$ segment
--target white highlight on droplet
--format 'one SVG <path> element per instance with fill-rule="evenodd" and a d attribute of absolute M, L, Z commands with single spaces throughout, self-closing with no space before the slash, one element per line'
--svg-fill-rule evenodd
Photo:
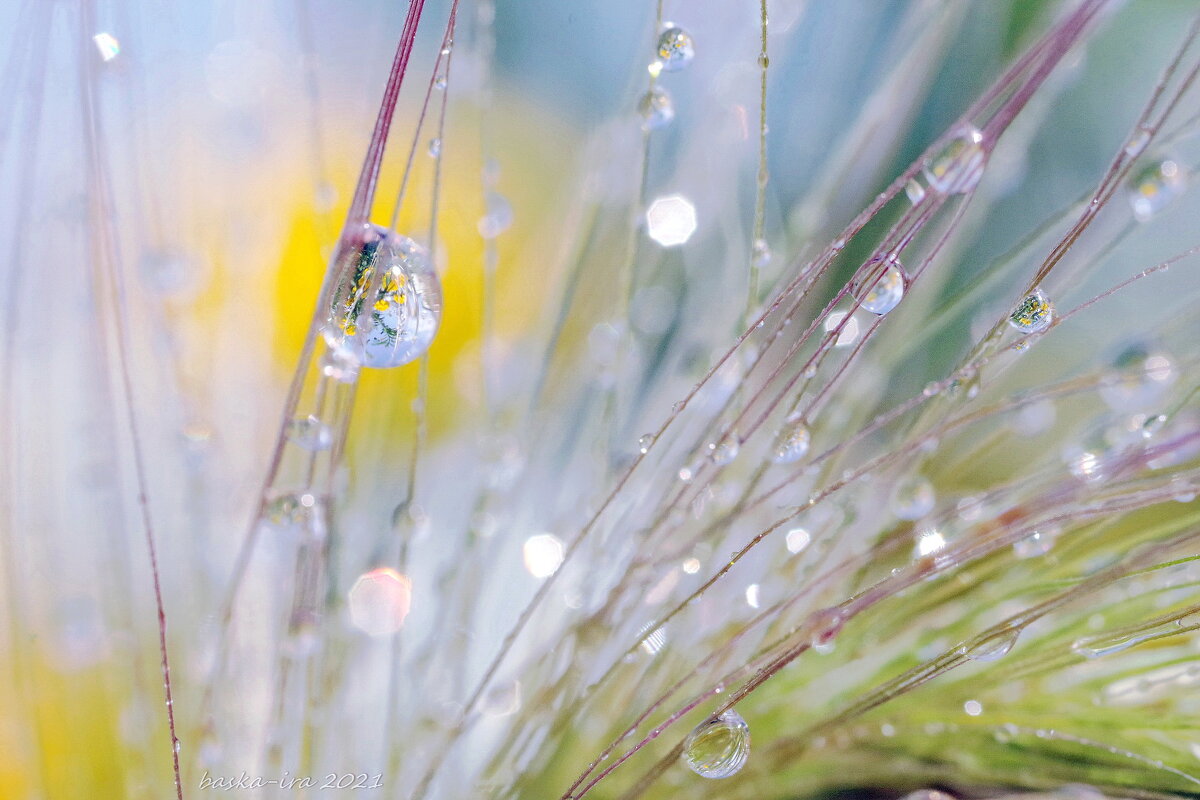
<path fill-rule="evenodd" d="M 926 556 L 937 552 L 941 550 L 945 547 L 946 543 L 942 534 L 934 528 L 923 532 L 918 538 L 916 550 L 918 556 Z"/>

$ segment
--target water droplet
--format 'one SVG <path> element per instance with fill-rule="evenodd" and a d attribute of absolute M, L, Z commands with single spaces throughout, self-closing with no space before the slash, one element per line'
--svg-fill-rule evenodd
<path fill-rule="evenodd" d="M 752 246 L 751 261 L 752 265 L 758 268 L 764 268 L 770 264 L 773 256 L 770 246 L 764 239 L 756 239 Z"/>
<path fill-rule="evenodd" d="M 834 640 L 841 631 L 845 621 L 844 613 L 840 607 L 835 606 L 822 609 L 814 612 L 810 619 L 809 628 L 811 634 L 810 643 L 813 648 L 823 652 L 830 652 Z"/>
<path fill-rule="evenodd" d="M 907 276 L 898 257 L 890 256 L 875 258 L 863 268 L 864 276 L 852 289 L 863 309 L 877 315 L 887 314 L 897 306 L 903 297 L 907 281 Z"/>
<path fill-rule="evenodd" d="M 316 416 L 310 415 L 306 417 L 293 420 L 289 427 L 288 435 L 291 440 L 300 447 L 313 452 L 326 450 L 331 447 L 333 440 L 333 432 L 331 427 Z"/>
<path fill-rule="evenodd" d="M 997 660 L 1007 655 L 1013 648 L 1019 639 L 1020 628 L 1002 629 L 1002 630 L 986 637 L 971 645 L 963 647 L 961 651 L 970 661 L 989 662 Z"/>
<path fill-rule="evenodd" d="M 1171 159 L 1162 159 L 1138 169 L 1131 176 L 1129 186 L 1129 197 L 1133 213 L 1136 219 L 1143 222 L 1147 221 L 1165 209 L 1185 191 L 1187 182 L 1187 173 L 1181 164 Z"/>
<path fill-rule="evenodd" d="M 316 501 L 313 495 L 305 493 L 293 492 L 285 492 L 277 495 L 269 499 L 264 507 L 262 520 L 273 528 L 286 529 L 302 524 L 310 518 L 316 505 Z"/>
<path fill-rule="evenodd" d="M 447 84 L 447 79 L 444 74 L 440 74 L 435 78 L 434 85 L 435 89 L 442 91 L 446 90 Z"/>
<path fill-rule="evenodd" d="M 442 143 L 440 138 L 434 138 L 430 140 L 428 147 L 428 152 L 430 156 L 436 158 L 441 155 L 441 145 Z"/>
<path fill-rule="evenodd" d="M 486 214 L 478 221 L 477 228 L 481 236 L 486 239 L 492 239 L 498 237 L 510 228 L 513 222 L 514 216 L 511 204 L 504 196 L 496 192 L 488 192 L 485 199 Z"/>
<path fill-rule="evenodd" d="M 1131 158 L 1135 158 L 1143 152 L 1151 139 L 1151 132 L 1144 128 L 1139 128 L 1127 142 L 1124 148 L 1124 152 Z"/>
<path fill-rule="evenodd" d="M 662 87 L 654 86 L 643 95 L 638 104 L 638 111 L 642 119 L 642 129 L 648 131 L 655 131 L 664 129 L 670 125 L 675 116 L 673 104 L 670 94 Z"/>
<path fill-rule="evenodd" d="M 1160 352 L 1143 342 L 1135 342 L 1121 349 L 1112 361 L 1112 372 L 1099 392 L 1109 407 L 1117 411 L 1138 412 L 1157 406 L 1163 399 L 1168 388 L 1174 383 L 1177 373 L 1173 360 L 1165 352 Z"/>
<path fill-rule="evenodd" d="M 945 548 L 947 542 L 941 532 L 935 529 L 923 530 L 918 536 L 914 550 L 914 556 L 920 558 L 936 554 Z"/>
<path fill-rule="evenodd" d="M 923 171 L 930 188 L 943 194 L 959 194 L 969 192 L 977 186 L 983 174 L 986 158 L 986 153 L 982 145 L 983 139 L 982 133 L 976 128 L 968 126 L 961 131 L 939 152 L 929 159 Z"/>
<path fill-rule="evenodd" d="M 694 44 L 691 36 L 683 29 L 670 23 L 666 23 L 664 29 L 659 38 L 657 46 L 657 56 L 664 71 L 672 72 L 684 69 L 690 64 L 695 55 Z"/>
<path fill-rule="evenodd" d="M 929 481 L 920 476 L 912 476 L 901 481 L 896 487 L 891 498 L 891 508 L 894 515 L 901 519 L 913 521 L 920 519 L 931 512 L 935 504 L 936 496 L 933 488 Z"/>
<path fill-rule="evenodd" d="M 655 436 L 651 434 L 645 434 L 639 438 L 638 443 L 639 450 L 642 454 L 646 454 L 655 440 Z"/>
<path fill-rule="evenodd" d="M 732 462 L 740 452 L 740 442 L 736 432 L 730 432 L 716 442 L 709 442 L 708 447 L 712 461 L 719 466 L 723 466 Z"/>
<path fill-rule="evenodd" d="M 1012 547 L 1015 557 L 1022 559 L 1034 558 L 1048 553 L 1052 548 L 1059 532 L 1055 527 L 1050 527 L 1036 530 L 1028 536 L 1013 543 Z"/>
<path fill-rule="evenodd" d="M 1162 430 L 1168 419 L 1167 415 L 1161 414 L 1150 416 L 1141 427 L 1141 434 L 1145 439 L 1149 439 L 1155 436 L 1158 432 Z"/>
<path fill-rule="evenodd" d="M 336 258 L 337 279 L 324 334 L 327 344 L 346 358 L 367 367 L 384 368 L 404 365 L 423 355 L 432 343 L 441 319 L 441 288 L 427 251 L 412 240 L 376 225 L 364 225 L 361 241 L 343 250 Z"/>
<path fill-rule="evenodd" d="M 1009 324 L 1017 330 L 1023 333 L 1035 333 L 1045 330 L 1053 320 L 1054 308 L 1041 289 L 1037 289 L 1032 293 L 1028 295 L 1018 304 L 1009 317 Z"/>
<path fill-rule="evenodd" d="M 803 457 L 809 450 L 811 439 L 811 432 L 803 419 L 797 419 L 786 424 L 778 431 L 770 453 L 771 460 L 775 463 L 780 464 L 794 463 Z"/>
<path fill-rule="evenodd" d="M 915 206 L 924 200 L 926 194 L 925 190 L 921 185 L 917 179 L 910 179 L 905 186 L 905 193 L 911 204 Z"/>
<path fill-rule="evenodd" d="M 646 214 L 649 237 L 664 247 L 681 245 L 688 241 L 697 228 L 697 219 L 694 205 L 683 196 L 677 194 L 659 198 L 653 201 Z"/>
<path fill-rule="evenodd" d="M 729 777 L 740 771 L 747 762 L 750 746 L 750 731 L 747 723 L 736 710 L 730 709 L 698 725 L 687 737 L 684 744 L 683 758 L 688 767 L 702 778 L 716 779 Z"/>

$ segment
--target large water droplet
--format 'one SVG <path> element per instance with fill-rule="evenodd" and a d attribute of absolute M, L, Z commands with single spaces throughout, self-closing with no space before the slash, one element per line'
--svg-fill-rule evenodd
<path fill-rule="evenodd" d="M 968 646 L 964 646 L 961 652 L 970 660 L 984 662 L 989 662 L 997 660 L 1008 654 L 1015 645 L 1019 637 L 1020 631 L 1019 627 L 1011 629 L 1004 629 Z"/>
<path fill-rule="evenodd" d="M 704 778 L 717 779 L 729 777 L 740 771 L 747 761 L 750 747 L 750 731 L 747 723 L 736 710 L 730 709 L 702 723 L 689 734 L 684 744 L 683 759 L 690 769 Z"/>
<path fill-rule="evenodd" d="M 669 126 L 675 117 L 675 113 L 672 100 L 669 93 L 665 89 L 655 86 L 645 93 L 639 101 L 638 110 L 642 118 L 642 129 L 649 131 L 661 130 Z"/>
<path fill-rule="evenodd" d="M 777 434 L 770 453 L 771 460 L 775 463 L 780 464 L 792 463 L 802 458 L 809 450 L 811 439 L 810 430 L 803 419 L 798 419 L 785 424 Z"/>
<path fill-rule="evenodd" d="M 427 251 L 414 241 L 375 224 L 363 228 L 360 241 L 340 251 L 335 266 L 337 278 L 324 335 L 329 347 L 364 366 L 382 368 L 399 366 L 411 362 L 426 352 L 438 330 L 441 314 L 441 288 Z"/>
<path fill-rule="evenodd" d="M 1054 307 L 1040 288 L 1023 298 L 1012 312 L 1009 318 L 1009 324 L 1017 330 L 1023 333 L 1035 333 L 1046 329 L 1053 322 Z"/>
<path fill-rule="evenodd" d="M 961 131 L 936 154 L 929 159 L 923 171 L 930 188 L 943 194 L 957 194 L 969 192 L 975 188 L 982 177 L 986 160 L 986 154 L 982 145 L 983 139 L 982 133 L 976 128 L 968 126 Z"/>
<path fill-rule="evenodd" d="M 694 58 L 695 52 L 693 39 L 684 29 L 666 22 L 666 26 L 659 38 L 657 48 L 657 55 L 663 70 L 669 72 L 681 70 L 688 66 Z"/>
<path fill-rule="evenodd" d="M 1186 171 L 1180 163 L 1170 159 L 1163 159 L 1147 165 L 1134 172 L 1130 179 L 1129 197 L 1134 216 L 1140 221 L 1147 221 L 1167 207 L 1185 191 L 1187 182 Z"/>
<path fill-rule="evenodd" d="M 887 314 L 897 306 L 903 297 L 907 281 L 907 276 L 899 259 L 893 256 L 875 258 L 864 269 L 864 277 L 852 288 L 863 309 L 877 315 Z"/>
<path fill-rule="evenodd" d="M 652 434 L 643 434 L 638 441 L 638 446 L 639 450 L 642 454 L 646 454 L 655 440 L 655 436 Z"/>
<path fill-rule="evenodd" d="M 920 519 L 932 511 L 936 500 L 936 496 L 933 488 L 929 481 L 920 476 L 912 476 L 901 481 L 896 487 L 891 498 L 891 510 L 898 518 L 913 521 Z"/>

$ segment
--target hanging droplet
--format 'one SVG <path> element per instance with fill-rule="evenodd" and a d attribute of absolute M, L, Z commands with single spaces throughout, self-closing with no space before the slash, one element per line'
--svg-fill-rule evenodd
<path fill-rule="evenodd" d="M 1187 173 L 1181 164 L 1171 159 L 1163 159 L 1136 170 L 1130 179 L 1129 197 L 1133 213 L 1136 219 L 1143 222 L 1147 221 L 1166 208 L 1185 191 L 1187 182 Z"/>
<path fill-rule="evenodd" d="M 1113 372 L 1100 388 L 1100 394 L 1109 407 L 1117 411 L 1144 412 L 1160 404 L 1164 398 L 1167 390 L 1174 382 L 1177 374 L 1173 360 L 1166 353 L 1158 351 L 1145 342 L 1135 342 L 1120 350 L 1112 361 Z"/>
<path fill-rule="evenodd" d="M 682 28 L 668 23 L 658 39 L 657 55 L 664 71 L 671 72 L 681 70 L 687 67 L 695 56 L 694 43 L 691 36 Z"/>
<path fill-rule="evenodd" d="M 912 521 L 918 520 L 930 513 L 934 507 L 936 499 L 935 492 L 930 482 L 921 476 L 912 476 L 901 481 L 896 487 L 891 498 L 891 508 L 894 515 L 901 519 Z"/>
<path fill-rule="evenodd" d="M 740 442 L 736 432 L 730 432 L 716 442 L 710 442 L 708 447 L 712 461 L 719 466 L 723 466 L 732 462 L 740 452 Z"/>
<path fill-rule="evenodd" d="M 907 276 L 899 259 L 890 255 L 886 257 L 875 258 L 863 268 L 864 276 L 852 289 L 863 309 L 877 315 L 887 314 L 897 306 L 903 297 L 907 280 Z"/>
<path fill-rule="evenodd" d="M 1054 307 L 1040 288 L 1036 289 L 1032 294 L 1028 295 L 1018 304 L 1009 317 L 1009 324 L 1017 330 L 1023 333 L 1036 333 L 1044 330 L 1053 322 Z"/>
<path fill-rule="evenodd" d="M 427 251 L 413 240 L 371 224 L 364 227 L 360 241 L 343 250 L 337 257 L 335 267 L 337 276 L 328 319 L 323 332 L 328 346 L 348 359 L 367 367 L 384 368 L 404 365 L 423 355 L 431 344 L 439 326 L 441 314 L 441 288 Z"/>
<path fill-rule="evenodd" d="M 703 778 L 716 779 L 727 778 L 739 772 L 747 762 L 750 746 L 750 733 L 748 725 L 741 715 L 732 708 L 717 716 L 701 723 L 687 737 L 684 744 L 683 757 L 688 767 Z"/>
<path fill-rule="evenodd" d="M 316 416 L 310 415 L 306 417 L 293 420 L 289 427 L 288 434 L 289 438 L 300 447 L 313 452 L 327 450 L 332 446 L 333 434 L 331 427 Z"/>
<path fill-rule="evenodd" d="M 999 631 L 971 645 L 964 646 L 961 651 L 970 661 L 989 662 L 997 660 L 1008 654 L 1016 644 L 1020 634 L 1020 628 L 1012 628 Z"/>
<path fill-rule="evenodd" d="M 638 111 L 642 118 L 642 129 L 648 131 L 661 130 L 669 126 L 675 117 L 675 113 L 672 100 L 669 93 L 663 88 L 655 86 L 645 93 L 640 100 L 638 106 Z"/>
<path fill-rule="evenodd" d="M 770 453 L 771 460 L 775 463 L 782 464 L 793 463 L 804 457 L 809 449 L 811 441 L 811 432 L 803 419 L 798 419 L 785 424 L 777 434 Z"/>
<path fill-rule="evenodd" d="M 986 160 L 986 153 L 982 145 L 983 135 L 977 128 L 967 127 L 961 131 L 939 152 L 928 160 L 923 171 L 930 188 L 943 194 L 959 194 L 968 192 L 974 189 L 982 177 Z"/>
<path fill-rule="evenodd" d="M 428 147 L 428 152 L 430 156 L 436 158 L 440 156 L 442 143 L 440 138 L 434 138 L 430 140 Z"/>
<path fill-rule="evenodd" d="M 654 443 L 655 439 L 654 435 L 650 434 L 645 434 L 638 439 L 638 446 L 639 450 L 642 454 L 646 454 L 653 443 Z"/>

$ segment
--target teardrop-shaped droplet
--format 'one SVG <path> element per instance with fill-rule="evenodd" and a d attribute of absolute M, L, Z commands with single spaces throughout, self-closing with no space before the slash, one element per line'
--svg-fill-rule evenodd
<path fill-rule="evenodd" d="M 809 449 L 811 441 L 811 432 L 803 419 L 798 419 L 785 424 L 777 434 L 770 453 L 771 460 L 775 463 L 780 464 L 793 463 L 804 457 Z"/>
<path fill-rule="evenodd" d="M 688 767 L 702 778 L 716 779 L 729 777 L 740 771 L 747 762 L 750 746 L 750 727 L 738 712 L 730 708 L 718 716 L 701 723 L 687 737 L 684 744 L 683 758 Z"/>
<path fill-rule="evenodd" d="M 667 23 L 659 38 L 657 48 L 657 55 L 664 71 L 671 72 L 681 70 L 687 67 L 693 59 L 695 54 L 694 43 L 691 36 L 683 28 Z"/>
<path fill-rule="evenodd" d="M 989 662 L 997 660 L 1008 654 L 1014 647 L 1019 637 L 1020 627 L 1002 630 L 981 640 L 963 648 L 962 653 L 970 660 L 982 662 Z"/>
<path fill-rule="evenodd" d="M 1171 159 L 1163 159 L 1136 170 L 1130 179 L 1130 202 L 1135 218 L 1144 223 L 1162 211 L 1184 192 L 1187 182 L 1187 172 L 1180 163 Z"/>
<path fill-rule="evenodd" d="M 918 520 L 930 513 L 935 505 L 936 497 L 935 492 L 929 481 L 920 476 L 912 476 L 901 481 L 896 487 L 891 498 L 891 508 L 894 515 L 901 519 L 913 521 Z"/>
<path fill-rule="evenodd" d="M 982 145 L 984 135 L 975 127 L 966 127 L 961 131 L 936 154 L 928 160 L 923 171 L 930 188 L 943 194 L 959 194 L 971 191 L 978 185 L 984 170 L 986 159 L 986 153 Z"/>
<path fill-rule="evenodd" d="M 289 438 L 300 447 L 313 452 L 326 450 L 331 447 L 333 439 L 332 428 L 318 417 L 311 415 L 303 418 L 297 418 L 290 424 L 288 432 Z"/>
<path fill-rule="evenodd" d="M 899 304 L 904 294 L 907 278 L 900 260 L 892 255 L 874 259 L 864 269 L 864 277 L 854 288 L 854 292 L 863 309 L 877 315 L 887 314 Z"/>
<path fill-rule="evenodd" d="M 646 454 L 653 443 L 654 443 L 655 439 L 654 435 L 650 434 L 645 434 L 638 439 L 638 446 L 639 450 L 642 454 Z"/>
<path fill-rule="evenodd" d="M 1008 323 L 1015 329 L 1023 333 L 1035 333 L 1046 329 L 1053 322 L 1054 306 L 1040 289 L 1036 289 L 1032 294 L 1026 295 L 1011 313 Z"/>
<path fill-rule="evenodd" d="M 414 241 L 376 225 L 366 225 L 360 236 L 360 241 L 342 250 L 335 265 L 337 277 L 328 319 L 323 332 L 329 346 L 347 358 L 367 367 L 384 368 L 398 366 L 411 362 L 425 353 L 437 332 L 441 316 L 441 288 L 427 251 Z"/>
<path fill-rule="evenodd" d="M 638 111 L 642 119 L 642 129 L 649 131 L 661 130 L 669 126 L 675 116 L 674 106 L 669 93 L 663 88 L 655 86 L 644 94 L 638 104 Z"/>
<path fill-rule="evenodd" d="M 735 459 L 740 451 L 740 442 L 736 432 L 729 432 L 718 441 L 709 443 L 708 447 L 712 461 L 719 466 L 727 465 Z"/>

